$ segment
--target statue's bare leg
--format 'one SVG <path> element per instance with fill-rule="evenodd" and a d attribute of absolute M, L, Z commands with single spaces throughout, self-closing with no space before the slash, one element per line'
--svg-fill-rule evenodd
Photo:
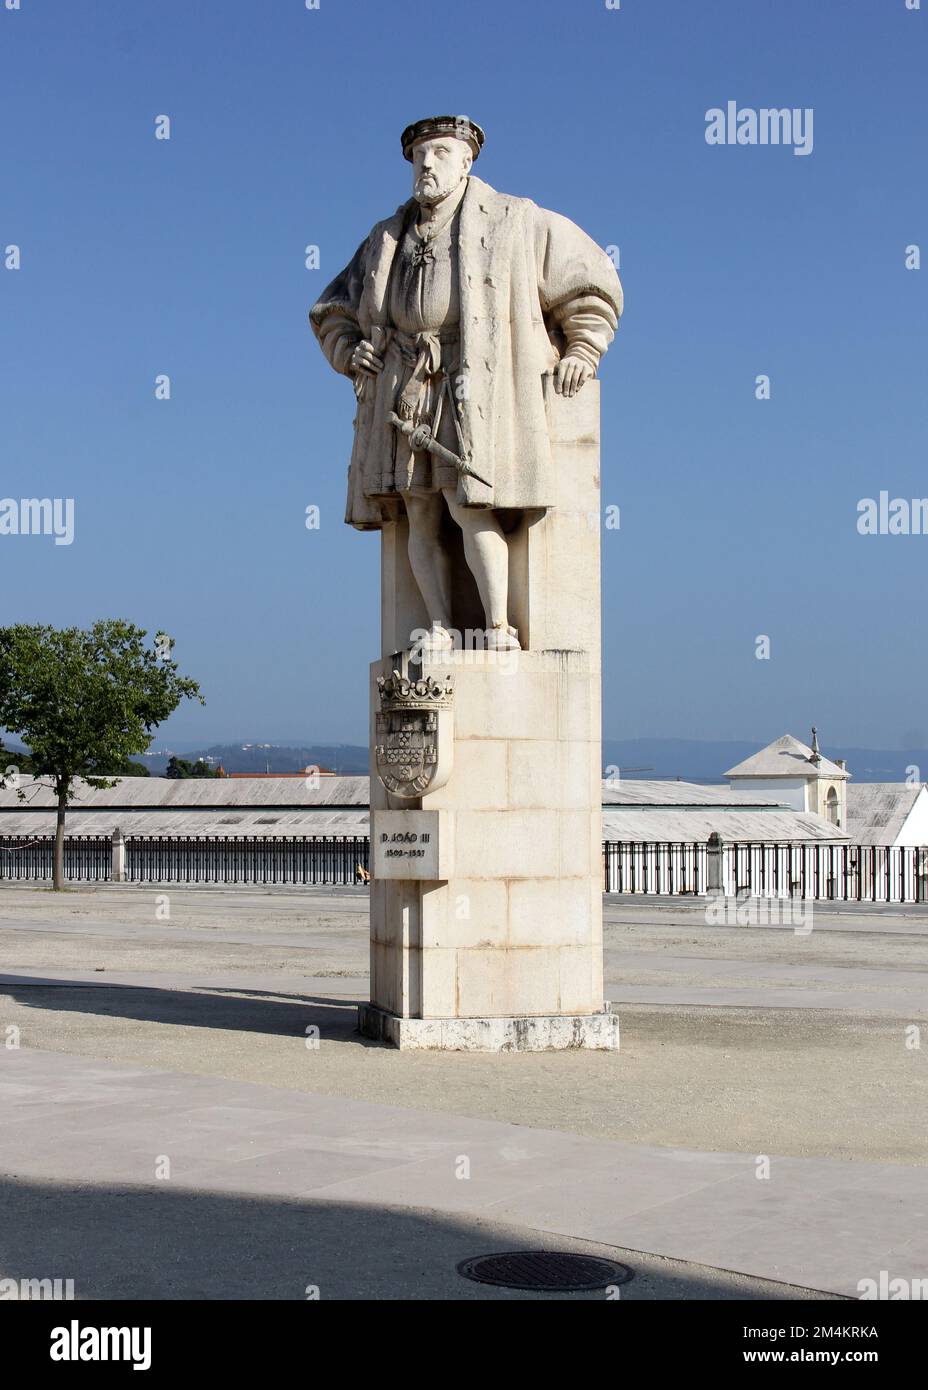
<path fill-rule="evenodd" d="M 442 513 L 442 501 L 440 492 L 428 495 L 406 494 L 405 502 L 409 525 L 408 551 L 410 566 L 426 607 L 430 623 L 443 629 L 451 629 L 451 575 L 450 560 L 441 541 L 440 532 Z"/>
<path fill-rule="evenodd" d="M 484 610 L 488 633 L 493 629 L 497 635 L 494 641 L 509 645 L 498 636 L 510 632 L 508 621 L 508 598 L 509 558 L 508 543 L 493 509 L 465 507 L 458 504 L 455 489 L 443 489 L 451 516 L 461 528 L 466 561 L 475 579 Z"/>

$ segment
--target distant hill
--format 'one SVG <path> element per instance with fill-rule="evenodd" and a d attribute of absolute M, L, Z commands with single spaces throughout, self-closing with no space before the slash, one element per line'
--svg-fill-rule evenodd
<path fill-rule="evenodd" d="M 215 766 L 221 765 L 226 772 L 288 773 L 301 771 L 310 766 L 316 766 L 345 775 L 359 775 L 368 773 L 369 756 L 367 747 L 350 745 L 283 745 L 259 743 L 229 743 L 181 749 L 161 750 L 145 755 L 142 760 L 153 775 L 163 776 L 172 752 L 181 752 L 191 762 L 200 758 Z"/>
<path fill-rule="evenodd" d="M 739 741 L 710 741 L 652 738 L 620 740 L 608 739 L 603 742 L 603 767 L 618 766 L 623 776 L 631 778 L 671 779 L 724 784 L 726 770 L 759 750 L 769 740 Z M 227 772 L 289 772 L 315 765 L 346 775 L 364 775 L 369 769 L 369 753 L 364 745 L 230 744 L 182 750 L 186 758 L 206 757 L 221 763 Z M 928 748 L 904 750 L 866 749 L 825 744 L 821 748 L 828 758 L 844 757 L 854 780 L 862 782 L 905 782 L 909 765 L 919 767 L 919 780 L 928 780 Z M 165 752 L 144 759 L 155 775 L 163 773 L 169 754 Z"/>
<path fill-rule="evenodd" d="M 623 775 L 630 778 L 679 779 L 690 781 L 724 783 L 726 770 L 759 750 L 770 740 L 742 741 L 708 741 L 657 739 L 603 740 L 603 766 L 619 766 Z M 853 780 L 860 782 L 905 782 L 909 766 L 919 767 L 918 780 L 928 780 L 928 748 L 902 750 L 868 749 L 822 743 L 822 751 L 829 759 L 844 758 Z M 809 731 L 794 731 L 796 736 L 808 743 Z"/>
<path fill-rule="evenodd" d="M 618 765 L 623 777 L 643 779 L 674 779 L 710 783 L 725 783 L 724 771 L 761 749 L 769 740 L 741 741 L 710 741 L 650 738 L 621 740 L 608 739 L 603 742 L 603 769 Z M 155 776 L 163 776 L 172 752 L 194 761 L 200 757 L 231 772 L 297 772 L 314 765 L 345 775 L 365 775 L 369 768 L 369 751 L 364 745 L 243 742 L 202 746 L 181 744 L 136 758 Z M 928 748 L 897 750 L 859 748 L 822 743 L 822 751 L 828 758 L 844 758 L 855 782 L 905 782 L 909 766 L 918 767 L 918 780 L 928 780 Z M 796 736 L 808 741 L 808 731 L 796 731 Z"/>

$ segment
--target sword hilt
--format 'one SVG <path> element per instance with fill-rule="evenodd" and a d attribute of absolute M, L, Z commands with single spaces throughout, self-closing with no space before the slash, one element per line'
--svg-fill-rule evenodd
<path fill-rule="evenodd" d="M 468 463 L 436 441 L 425 425 L 415 425 L 411 422 L 402 420 L 396 413 L 391 411 L 387 416 L 388 423 L 409 437 L 411 446 L 415 450 L 428 452 L 441 460 L 451 464 L 463 475 L 473 477 L 486 486 L 490 486 Z"/>

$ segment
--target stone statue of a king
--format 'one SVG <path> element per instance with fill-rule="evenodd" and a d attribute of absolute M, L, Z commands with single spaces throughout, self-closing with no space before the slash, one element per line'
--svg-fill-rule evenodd
<path fill-rule="evenodd" d="M 518 648 L 520 634 L 511 619 L 507 514 L 553 506 L 552 454 L 542 384 L 547 374 L 555 392 L 571 397 L 595 374 L 622 312 L 622 289 L 611 259 L 575 223 L 524 198 L 499 193 L 470 172 L 484 144 L 484 131 L 466 116 L 436 116 L 413 123 L 401 135 L 402 150 L 413 169 L 412 198 L 372 229 L 348 265 L 323 292 L 309 318 L 331 367 L 354 380 L 357 408 L 345 520 L 359 529 L 380 528 L 404 507 L 408 523 L 408 560 L 423 601 L 430 629 L 423 641 L 437 651 L 450 644 L 455 607 L 453 561 L 447 535 L 449 523 L 460 528 L 465 563 L 477 585 L 488 649 Z"/>
<path fill-rule="evenodd" d="M 370 671 L 371 996 L 360 1008 L 360 1031 L 401 1048 L 503 1049 L 617 1048 L 618 1020 L 603 999 L 602 936 L 600 536 L 600 437 L 598 364 L 613 338 L 622 308 L 622 290 L 610 257 L 571 221 L 524 198 L 498 193 L 470 172 L 484 144 L 484 132 L 467 117 L 439 116 L 417 121 L 402 133 L 402 151 L 413 167 L 412 198 L 374 228 L 311 310 L 312 327 L 332 368 L 353 380 L 356 402 L 346 521 L 381 533 L 381 650 Z"/>

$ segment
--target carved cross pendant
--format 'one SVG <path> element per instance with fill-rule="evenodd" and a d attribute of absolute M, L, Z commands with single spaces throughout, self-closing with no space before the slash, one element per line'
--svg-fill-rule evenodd
<path fill-rule="evenodd" d="M 435 258 L 433 251 L 429 244 L 425 242 L 419 242 L 414 249 L 411 263 L 414 268 L 419 269 L 429 262 L 434 262 Z"/>

